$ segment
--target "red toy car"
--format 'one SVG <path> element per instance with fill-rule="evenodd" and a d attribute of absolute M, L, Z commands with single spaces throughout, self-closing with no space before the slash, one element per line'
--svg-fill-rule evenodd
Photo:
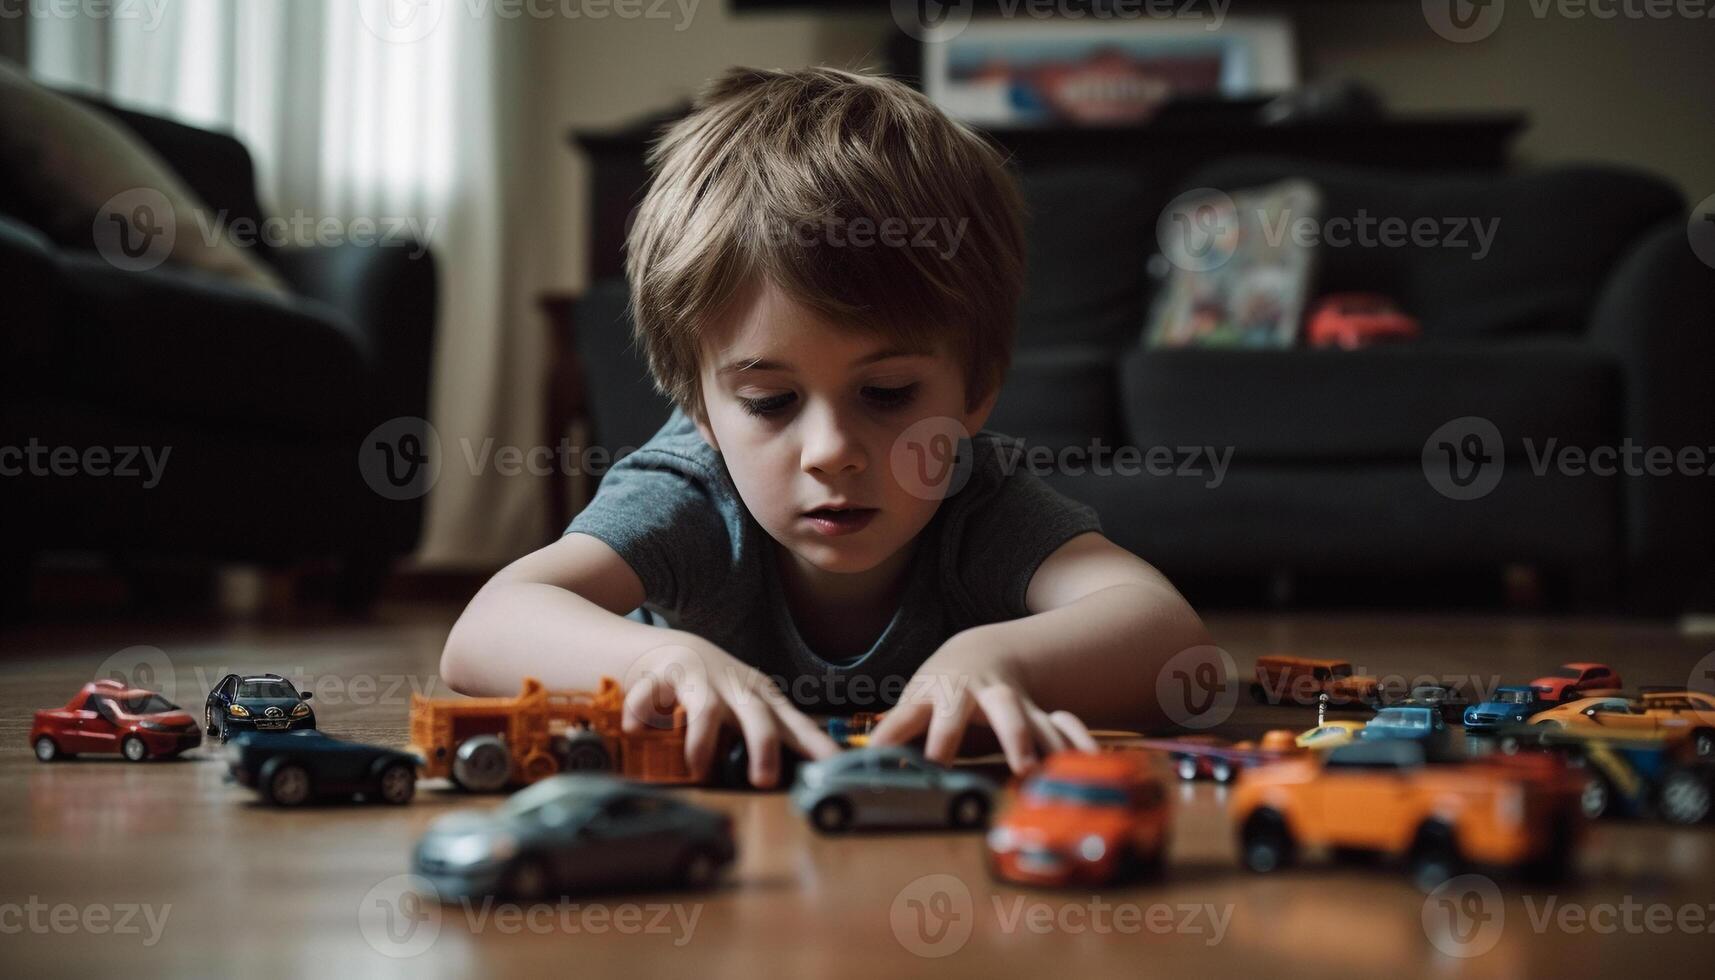
<path fill-rule="evenodd" d="M 1563 702 L 1585 697 L 1595 696 L 1599 693 L 1617 693 L 1623 686 L 1620 675 L 1607 665 L 1596 663 L 1568 663 L 1549 675 L 1535 679 L 1530 684 L 1542 700 L 1552 703 Z"/>
<path fill-rule="evenodd" d="M 1167 848 L 1173 813 L 1161 779 L 1152 773 L 1135 752 L 1093 754 L 1067 751 L 1054 754 L 1022 785 L 1015 804 L 994 823 L 986 839 L 991 873 L 1003 880 L 1038 886 L 1103 885 L 1141 873 L 1152 874 L 1160 869 Z"/>
<path fill-rule="evenodd" d="M 1330 295 L 1319 302 L 1307 321 L 1307 339 L 1312 346 L 1354 349 L 1379 343 L 1415 340 L 1421 333 L 1418 321 L 1399 310 L 1388 297 L 1375 294 L 1352 293 Z"/>
<path fill-rule="evenodd" d="M 99 680 L 85 685 L 65 707 L 36 711 L 29 738 L 38 761 L 46 762 L 83 753 L 118 753 L 132 761 L 173 757 L 200 744 L 202 736 L 190 714 L 156 693 L 127 687 L 116 680 Z"/>

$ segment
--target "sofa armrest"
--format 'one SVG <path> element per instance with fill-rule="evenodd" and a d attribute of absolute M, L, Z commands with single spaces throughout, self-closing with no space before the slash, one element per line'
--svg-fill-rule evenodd
<path fill-rule="evenodd" d="M 437 274 L 433 257 L 426 247 L 406 243 L 396 246 L 346 244 L 275 249 L 268 257 L 296 294 L 331 307 L 356 327 L 364 344 L 364 353 L 378 378 L 377 409 L 383 418 L 405 415 L 427 417 L 437 310 Z"/>
<path fill-rule="evenodd" d="M 1632 444 L 1646 448 L 1667 447 L 1676 458 L 1670 475 L 1624 475 L 1622 500 L 1627 554 L 1630 566 L 1641 579 L 1671 582 L 1707 570 L 1715 561 L 1715 501 L 1708 472 L 1715 462 L 1715 387 L 1708 379 L 1715 370 L 1715 269 L 1701 263 L 1689 246 L 1683 217 L 1658 225 L 1640 238 L 1603 284 L 1589 325 L 1588 340 L 1617 359 L 1623 386 L 1621 433 Z M 1704 457 L 1694 473 L 1679 464 L 1681 450 Z"/>

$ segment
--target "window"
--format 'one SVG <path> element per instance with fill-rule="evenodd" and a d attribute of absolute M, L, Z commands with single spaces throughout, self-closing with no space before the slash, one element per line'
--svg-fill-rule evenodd
<path fill-rule="evenodd" d="M 245 699 L 294 699 L 298 697 L 296 690 L 289 682 L 279 679 L 248 679 L 238 685 L 238 697 Z"/>

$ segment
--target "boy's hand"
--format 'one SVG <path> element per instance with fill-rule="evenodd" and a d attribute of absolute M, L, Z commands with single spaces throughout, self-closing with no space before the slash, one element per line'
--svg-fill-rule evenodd
<path fill-rule="evenodd" d="M 1001 652 L 959 637 L 950 638 L 912 677 L 899 702 L 870 733 L 870 745 L 904 744 L 926 731 L 925 756 L 943 765 L 953 763 L 965 731 L 974 714 L 980 713 L 997 737 L 1012 771 L 1021 775 L 1036 767 L 1042 755 L 1070 748 L 1096 752 L 1097 745 L 1081 720 L 1067 711 L 1046 712 L 1029 698 L 1019 665 Z"/>
<path fill-rule="evenodd" d="M 670 719 L 675 704 L 685 707 L 687 722 L 685 750 L 687 766 L 696 779 L 706 778 L 716 750 L 722 724 L 735 720 L 746 743 L 749 759 L 749 781 L 758 788 L 773 787 L 780 773 L 780 750 L 782 741 L 812 761 L 838 753 L 838 745 L 810 719 L 797 709 L 768 677 L 707 641 L 682 633 L 677 642 L 653 649 L 627 672 L 623 727 L 627 734 L 639 734 Z"/>

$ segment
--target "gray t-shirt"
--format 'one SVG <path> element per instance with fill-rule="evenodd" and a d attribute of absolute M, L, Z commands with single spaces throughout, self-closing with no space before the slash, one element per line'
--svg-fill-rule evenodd
<path fill-rule="evenodd" d="M 844 713 L 884 709 L 894 703 L 915 669 L 950 636 L 969 627 L 1028 616 L 1024 595 L 1039 564 L 1074 535 L 1101 529 L 1094 511 L 1061 495 L 1024 470 L 1006 466 L 1013 440 L 984 430 L 959 449 L 972 454 L 968 482 L 943 501 L 915 544 L 899 609 L 870 649 L 854 660 L 834 663 L 809 649 L 793 623 L 779 576 L 776 542 L 755 521 L 735 489 L 721 456 L 706 443 L 688 417 L 678 410 L 646 444 L 613 464 L 594 499 L 566 528 L 603 540 L 638 574 L 646 593 L 645 609 L 667 625 L 699 634 L 773 678 L 792 700 L 807 710 Z"/>

